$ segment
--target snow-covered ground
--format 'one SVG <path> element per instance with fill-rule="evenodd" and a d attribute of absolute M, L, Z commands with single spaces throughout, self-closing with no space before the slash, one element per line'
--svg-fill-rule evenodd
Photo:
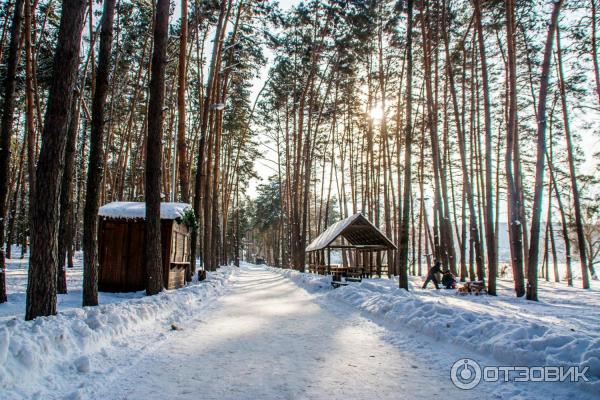
<path fill-rule="evenodd" d="M 7 260 L 7 282 L 8 302 L 4 304 L 0 305 L 0 321 L 17 317 L 22 317 L 25 313 L 25 305 L 27 281 L 27 273 L 28 257 L 21 259 L 11 259 Z M 68 294 L 64 295 L 58 295 L 58 310 L 62 311 L 75 308 L 80 308 L 82 301 L 82 284 L 83 280 L 82 259 L 82 252 L 76 252 L 74 259 L 74 267 L 67 270 L 67 280 Z M 110 304 L 132 299 L 144 297 L 144 292 L 130 293 L 106 293 L 100 292 L 99 299 L 100 304 Z M 13 254 L 20 254 L 20 250 L 15 246 L 13 250 Z"/>
<path fill-rule="evenodd" d="M 487 357 L 493 359 L 490 365 L 517 366 L 572 366 L 589 367 L 586 376 L 592 381 L 571 385 L 570 389 L 588 393 L 600 394 L 600 284 L 596 281 L 592 282 L 592 290 L 570 288 L 563 284 L 540 282 L 540 302 L 532 302 L 515 298 L 511 281 L 499 280 L 499 296 L 459 296 L 452 290 L 421 289 L 422 278 L 411 277 L 411 292 L 398 289 L 397 279 L 368 279 L 334 290 L 330 290 L 330 277 L 273 268 L 269 269 L 274 272 L 279 272 L 307 290 L 320 296 L 326 301 L 335 300 L 361 310 L 368 316 L 393 329 L 401 329 L 429 337 L 440 343 L 446 343 L 477 353 L 476 359 Z"/>
<path fill-rule="evenodd" d="M 593 372 L 588 374 L 597 384 L 598 372 L 600 314 L 597 283 L 591 292 L 543 284 L 541 303 L 535 304 L 510 298 L 510 284 L 503 282 L 500 297 L 458 297 L 447 291 L 400 291 L 393 280 L 373 279 L 332 290 L 327 277 L 246 264 L 241 268 L 223 267 L 206 281 L 148 298 L 141 293 L 122 295 L 101 294 L 101 307 L 80 308 L 81 267 L 68 270 L 70 293 L 60 297 L 59 315 L 28 322 L 22 321 L 26 268 L 11 262 L 8 279 L 12 303 L 0 305 L 0 399 L 277 399 L 426 399 L 437 398 L 464 399 L 597 399 L 598 385 L 563 383 L 482 383 L 473 390 L 459 390 L 450 382 L 450 366 L 459 359 L 471 358 L 483 365 L 509 365 L 587 362 Z"/>
<path fill-rule="evenodd" d="M 27 275 L 26 262 L 16 263 L 11 259 L 8 269 L 9 302 L 0 305 L 0 399 L 95 399 L 99 397 L 85 394 L 82 390 L 90 391 L 103 387 L 112 376 L 119 376 L 124 368 L 128 368 L 143 356 L 174 334 L 180 326 L 189 323 L 213 300 L 226 291 L 229 281 L 236 271 L 233 267 L 223 267 L 217 272 L 209 274 L 207 280 L 200 283 L 196 282 L 180 290 L 166 291 L 156 296 L 146 297 L 143 292 L 122 294 L 101 293 L 99 307 L 81 307 L 81 264 L 67 271 L 69 294 L 59 296 L 59 315 L 51 317 L 42 317 L 30 322 L 23 321 Z"/>

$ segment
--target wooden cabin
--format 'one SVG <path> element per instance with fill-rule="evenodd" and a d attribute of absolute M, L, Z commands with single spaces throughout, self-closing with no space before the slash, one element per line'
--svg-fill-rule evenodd
<path fill-rule="evenodd" d="M 100 291 L 111 292 L 126 292 L 146 290 L 145 239 L 145 202 L 114 202 L 102 206 L 99 210 L 99 231 L 98 235 L 99 255 L 99 264 L 98 287 Z M 191 229 L 184 223 L 183 218 L 186 212 L 190 212 L 192 206 L 182 203 L 161 203 L 161 234 L 163 269 L 163 280 L 165 289 L 173 289 L 181 287 L 185 284 L 185 270 L 190 261 L 190 241 Z"/>

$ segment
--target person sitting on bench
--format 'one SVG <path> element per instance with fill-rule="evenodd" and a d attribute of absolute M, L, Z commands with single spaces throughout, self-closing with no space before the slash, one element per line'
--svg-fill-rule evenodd
<path fill-rule="evenodd" d="M 447 289 L 455 289 L 456 287 L 456 280 L 454 276 L 447 267 L 443 272 L 442 275 L 442 280 L 441 282 L 443 286 Z"/>
<path fill-rule="evenodd" d="M 438 281 L 436 275 L 437 274 L 441 273 L 441 262 L 439 261 L 435 261 L 434 266 L 430 268 L 426 279 L 424 283 L 422 288 L 425 289 L 430 281 L 432 281 L 437 289 L 440 289 Z"/>

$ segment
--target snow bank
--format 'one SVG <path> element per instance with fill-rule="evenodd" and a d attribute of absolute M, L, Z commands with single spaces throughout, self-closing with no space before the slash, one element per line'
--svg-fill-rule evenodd
<path fill-rule="evenodd" d="M 306 289 L 307 291 L 314 292 L 331 287 L 331 278 L 325 276 L 313 274 L 305 273 L 301 273 L 297 271 L 289 269 L 284 269 L 269 267 L 265 267 L 273 272 L 277 272 L 283 275 L 287 278 L 293 281 L 298 285 Z"/>
<path fill-rule="evenodd" d="M 593 382 L 583 385 L 594 391 L 600 391 L 600 321 L 596 320 L 588 329 L 576 329 L 567 321 L 560 321 L 563 304 L 559 305 L 540 302 L 536 304 L 519 299 L 485 296 L 459 296 L 447 291 L 407 291 L 397 288 L 396 282 L 382 279 L 369 279 L 333 290 L 324 291 L 324 296 L 346 303 L 396 326 L 427 335 L 437 340 L 450 343 L 474 350 L 485 356 L 491 356 L 503 365 L 528 365 L 532 366 L 555 365 L 590 367 L 586 376 Z M 274 268 L 269 269 L 278 272 L 310 291 L 330 288 L 330 277 Z M 538 307 L 547 320 L 558 320 L 553 323 L 546 323 L 544 319 L 532 319 L 523 316 L 522 310 L 529 307 Z M 589 304 L 590 309 L 598 305 Z M 572 309 L 570 313 L 581 311 Z M 575 320 L 582 316 L 574 315 Z"/>
<path fill-rule="evenodd" d="M 133 219 L 141 219 L 145 218 L 146 212 L 145 202 L 111 202 L 99 208 L 99 216 L 112 218 Z M 161 219 L 176 219 L 182 217 L 184 213 L 187 209 L 191 209 L 191 205 L 184 203 L 161 203 Z"/>
<path fill-rule="evenodd" d="M 600 338 L 596 338 L 577 332 L 571 331 L 567 333 L 556 328 L 520 319 L 511 314 L 488 314 L 454 306 L 440 299 L 431 301 L 401 289 L 392 289 L 366 282 L 353 286 L 348 286 L 332 292 L 329 296 L 350 304 L 360 309 L 385 318 L 390 321 L 428 335 L 438 340 L 448 341 L 461 346 L 472 348 L 483 354 L 490 355 L 499 361 L 512 365 L 590 365 L 590 375 L 600 379 Z"/>
<path fill-rule="evenodd" d="M 16 318 L 0 322 L 0 394 L 0 399 L 46 397 L 52 393 L 61 393 L 67 385 L 69 373 L 84 374 L 94 370 L 94 366 L 91 362 L 94 354 L 115 352 L 117 347 L 123 347 L 131 351 L 135 349 L 128 348 L 127 341 L 137 333 L 160 332 L 169 332 L 172 323 L 187 320 L 203 306 L 203 300 L 222 293 L 235 270 L 233 267 L 222 267 L 218 272 L 210 273 L 206 281 L 173 291 L 166 291 L 154 296 L 126 300 L 120 303 L 68 310 L 51 317 L 41 317 L 28 322 Z"/>

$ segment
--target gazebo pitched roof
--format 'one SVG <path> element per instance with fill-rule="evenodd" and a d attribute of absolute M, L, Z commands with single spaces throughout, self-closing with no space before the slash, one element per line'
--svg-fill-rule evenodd
<path fill-rule="evenodd" d="M 306 251 L 308 252 L 320 250 L 330 247 L 344 247 L 367 248 L 390 250 L 397 249 L 393 242 L 364 216 L 360 213 L 356 213 L 330 226 L 307 246 Z M 338 237 L 343 237 L 351 246 L 330 246 Z"/>

